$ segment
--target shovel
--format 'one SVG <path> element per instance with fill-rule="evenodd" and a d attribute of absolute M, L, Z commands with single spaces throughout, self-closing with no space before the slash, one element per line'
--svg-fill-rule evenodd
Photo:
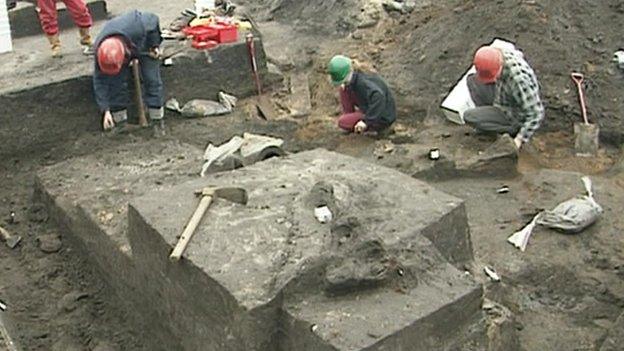
<path fill-rule="evenodd" d="M 262 89 L 258 69 L 255 50 L 254 39 L 254 35 L 250 32 L 246 37 L 246 42 L 249 54 L 249 56 L 252 72 L 252 77 L 256 86 L 256 89 L 258 94 L 255 98 L 254 104 L 256 108 L 258 114 L 261 118 L 265 120 L 269 120 L 273 119 L 276 114 L 276 112 L 268 96 L 262 94 Z"/>
<path fill-rule="evenodd" d="M 10 249 L 14 249 L 20 242 L 22 237 L 18 236 L 14 236 L 10 234 L 7 230 L 1 227 L 0 228 L 0 237 Z"/>
<path fill-rule="evenodd" d="M 574 123 L 575 143 L 575 148 L 577 156 L 591 156 L 597 153 L 599 146 L 598 135 L 599 137 L 599 129 L 598 125 L 589 123 L 587 116 L 585 97 L 582 84 L 585 77 L 581 73 L 573 72 L 571 75 L 572 80 L 575 82 L 578 90 L 579 99 L 583 118 L 583 123 Z"/>

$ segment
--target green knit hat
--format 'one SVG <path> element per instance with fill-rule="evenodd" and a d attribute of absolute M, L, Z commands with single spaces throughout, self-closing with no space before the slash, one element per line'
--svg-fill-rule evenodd
<path fill-rule="evenodd" d="M 328 73 L 330 74 L 333 86 L 337 86 L 343 84 L 348 75 L 352 68 L 352 63 L 351 59 L 345 56 L 341 55 L 335 55 L 330 61 L 328 65 Z"/>

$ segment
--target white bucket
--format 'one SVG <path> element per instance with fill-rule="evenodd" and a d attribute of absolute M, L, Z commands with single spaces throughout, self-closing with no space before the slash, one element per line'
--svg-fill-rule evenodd
<path fill-rule="evenodd" d="M 12 45 L 11 33 L 8 15 L 8 11 L 6 5 L 6 0 L 1 0 L 0 3 L 0 53 L 9 52 L 13 50 Z"/>

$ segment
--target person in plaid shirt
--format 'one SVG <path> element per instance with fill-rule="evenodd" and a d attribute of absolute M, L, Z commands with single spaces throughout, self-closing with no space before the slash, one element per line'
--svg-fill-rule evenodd
<path fill-rule="evenodd" d="M 466 111 L 464 115 L 465 122 L 480 131 L 510 134 L 514 139 L 515 145 L 519 148 L 528 141 L 539 127 L 544 117 L 544 109 L 539 92 L 539 84 L 533 70 L 525 60 L 522 53 L 517 50 L 500 49 L 489 46 L 483 46 L 475 52 L 474 62 L 477 73 L 468 77 L 468 87 L 473 101 L 477 107 Z"/>

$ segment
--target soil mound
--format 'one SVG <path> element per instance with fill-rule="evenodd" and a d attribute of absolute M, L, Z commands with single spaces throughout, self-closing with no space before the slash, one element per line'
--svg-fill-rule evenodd
<path fill-rule="evenodd" d="M 616 0 L 593 1 L 583 0 L 573 2 L 562 0 L 543 1 L 521 0 L 476 0 L 416 1 L 412 13 L 386 12 L 378 0 L 315 0 L 311 1 L 279 0 L 264 0 L 249 6 L 254 6 L 269 19 L 296 25 L 296 30 L 306 34 L 332 34 L 346 38 L 344 43 L 330 44 L 315 68 L 322 74 L 328 57 L 335 53 L 346 53 L 373 64 L 379 73 L 388 81 L 395 91 L 401 120 L 408 123 L 420 122 L 429 115 L 435 114 L 442 99 L 470 65 L 474 51 L 481 45 L 489 43 L 497 37 L 514 42 L 537 73 L 547 113 L 542 131 L 561 130 L 571 134 L 573 123 L 581 120 L 577 91 L 569 76 L 573 70 L 585 74 L 585 89 L 590 122 L 600 124 L 602 141 L 613 144 L 624 143 L 624 125 L 619 111 L 624 108 L 621 92 L 624 88 L 624 76 L 612 61 L 614 52 L 623 46 L 620 33 L 614 29 L 614 24 L 624 21 L 624 3 Z M 315 99 L 313 91 L 313 100 L 322 105 L 327 102 Z"/>
<path fill-rule="evenodd" d="M 561 0 L 546 1 L 490 0 L 440 1 L 405 16 L 397 16 L 378 33 L 377 43 L 388 43 L 379 56 L 379 68 L 397 90 L 397 95 L 412 107 L 412 111 L 429 110 L 439 104 L 442 98 L 469 66 L 474 52 L 480 46 L 498 37 L 513 41 L 521 50 L 538 75 L 547 112 L 544 129 L 571 129 L 571 123 L 581 120 L 577 92 L 570 78 L 570 71 L 579 71 L 586 75 L 586 93 L 590 119 L 602 126 L 603 140 L 618 143 L 623 142 L 624 128 L 620 114 L 624 104 L 620 97 L 624 84 L 624 78 L 612 62 L 613 54 L 622 44 L 620 33 L 612 25 L 624 21 L 624 3 L 614 0 L 600 1 L 582 0 L 573 2 Z"/>
<path fill-rule="evenodd" d="M 344 35 L 355 29 L 359 25 L 368 21 L 369 25 L 374 25 L 379 18 L 380 6 L 374 6 L 370 0 L 314 0 L 310 1 L 292 0 L 262 0 L 249 2 L 249 6 L 258 11 L 260 15 L 266 19 L 274 19 L 286 23 L 293 23 L 299 25 L 296 29 L 312 33 L 318 33 L 336 35 Z"/>

